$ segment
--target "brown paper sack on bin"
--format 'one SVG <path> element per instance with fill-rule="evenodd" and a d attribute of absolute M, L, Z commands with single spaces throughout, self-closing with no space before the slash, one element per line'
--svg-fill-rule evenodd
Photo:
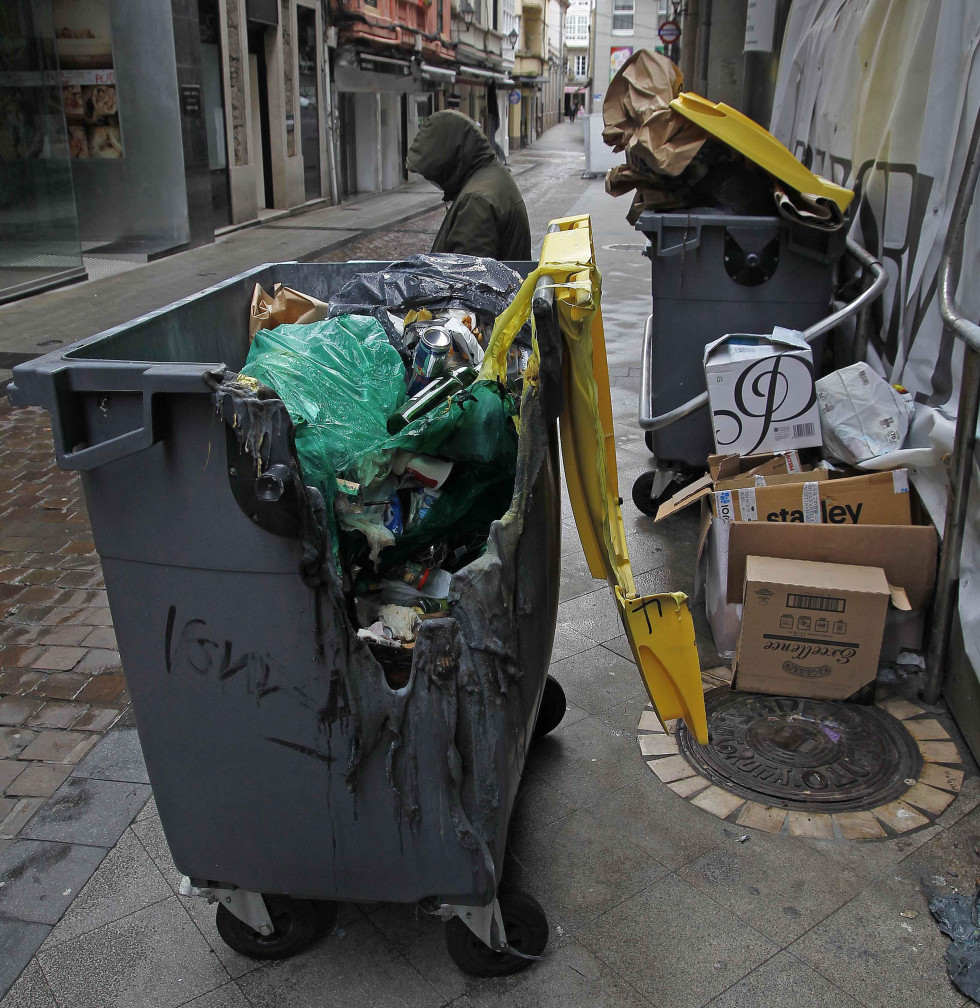
<path fill-rule="evenodd" d="M 628 164 L 634 168 L 643 167 L 654 173 L 677 176 L 688 166 L 707 138 L 707 134 L 684 116 L 671 109 L 668 103 L 680 93 L 683 77 L 678 67 L 665 56 L 641 48 L 626 60 L 609 85 L 603 105 L 603 141 L 617 151 L 626 151 Z"/>
<path fill-rule="evenodd" d="M 254 288 L 250 306 L 249 329 L 250 344 L 256 333 L 262 329 L 275 329 L 279 324 L 296 323 L 310 323 L 320 321 L 327 317 L 329 305 L 311 296 L 276 283 L 271 297 L 258 283 Z"/>

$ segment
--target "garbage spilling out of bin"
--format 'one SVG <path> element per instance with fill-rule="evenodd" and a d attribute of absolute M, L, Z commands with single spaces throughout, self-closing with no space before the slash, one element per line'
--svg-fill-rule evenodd
<path fill-rule="evenodd" d="M 461 256 L 419 256 L 378 271 L 359 273 L 325 304 L 301 292 L 278 286 L 272 299 L 257 285 L 252 301 L 249 354 L 237 380 L 251 379 L 272 390 L 288 410 L 303 478 L 322 498 L 327 533 L 358 630 L 394 688 L 407 685 L 417 633 L 425 618 L 447 613 L 451 575 L 485 552 L 490 526 L 511 505 L 516 467 L 521 383 L 531 355 L 529 333 L 519 332 L 509 353 L 506 382 L 478 377 L 496 317 L 506 308 L 523 281 L 515 271 L 497 261 Z M 304 324 L 285 322 L 301 311 L 318 319 Z"/>
<path fill-rule="evenodd" d="M 610 82 L 603 104 L 603 142 L 625 156 L 626 163 L 608 171 L 605 188 L 613 197 L 637 190 L 626 218 L 633 224 L 644 211 L 713 210 L 742 216 L 776 215 L 798 224 L 821 231 L 839 231 L 853 193 L 808 171 L 777 139 L 735 109 L 681 90 L 684 78 L 676 64 L 663 54 L 640 48 L 625 61 Z"/>

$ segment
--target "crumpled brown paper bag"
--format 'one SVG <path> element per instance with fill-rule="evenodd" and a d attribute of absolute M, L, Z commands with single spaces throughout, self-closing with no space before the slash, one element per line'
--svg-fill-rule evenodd
<path fill-rule="evenodd" d="M 635 168 L 643 167 L 654 173 L 677 176 L 688 166 L 707 138 L 707 134 L 684 116 L 670 108 L 669 102 L 679 94 L 683 78 L 679 69 L 668 57 L 641 48 L 627 59 L 610 83 L 603 104 L 603 141 L 617 151 L 626 151 L 628 164 Z"/>
<path fill-rule="evenodd" d="M 254 288 L 250 306 L 249 329 L 249 343 L 260 329 L 275 329 L 279 324 L 294 323 L 308 323 L 320 321 L 327 317 L 329 305 L 311 296 L 276 283 L 271 297 L 258 283 Z"/>

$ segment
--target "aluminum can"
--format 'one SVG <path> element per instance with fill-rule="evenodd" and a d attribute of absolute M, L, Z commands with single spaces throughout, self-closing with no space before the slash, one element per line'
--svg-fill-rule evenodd
<path fill-rule="evenodd" d="M 452 347 L 452 337 L 449 331 L 439 326 L 431 325 L 420 329 L 418 341 L 415 348 L 413 362 L 413 378 L 415 383 L 423 383 L 442 374 L 446 364 L 446 358 Z"/>

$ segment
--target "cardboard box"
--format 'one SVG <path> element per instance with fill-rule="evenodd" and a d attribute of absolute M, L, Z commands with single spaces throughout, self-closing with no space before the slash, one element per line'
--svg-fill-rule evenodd
<path fill-rule="evenodd" d="M 876 678 L 889 602 L 893 601 L 901 608 L 909 608 L 900 589 L 891 589 L 881 568 L 752 556 L 746 557 L 742 625 L 734 667 L 736 689 L 773 694 L 843 700 Z"/>
<path fill-rule="evenodd" d="M 816 397 L 811 349 L 800 333 L 777 326 L 769 336 L 741 334 L 728 335 L 704 348 L 704 369 L 717 451 L 747 455 L 758 452 L 814 447 L 822 444 L 819 409 Z"/>
<path fill-rule="evenodd" d="M 817 480 L 773 486 L 748 487 L 735 490 L 716 490 L 713 495 L 713 509 L 716 515 L 733 520 L 844 525 L 848 524 L 911 525 L 911 510 L 907 469 L 899 470 L 828 480 Z"/>
<path fill-rule="evenodd" d="M 771 476 L 802 472 L 803 468 L 798 451 L 792 450 L 783 452 L 749 455 L 727 454 L 713 454 L 708 457 L 708 469 L 713 480 L 728 479 L 743 475 L 753 475 Z"/>
<path fill-rule="evenodd" d="M 935 586 L 938 544 L 938 534 L 932 525 L 893 526 L 772 524 L 733 522 L 729 532 L 728 564 L 726 593 L 729 603 L 742 603 L 746 556 L 762 555 L 793 560 L 806 560 L 839 564 L 859 560 L 862 565 L 882 568 L 889 583 L 904 589 L 912 609 L 925 609 L 930 604 Z"/>
<path fill-rule="evenodd" d="M 655 521 L 660 521 L 674 513 L 718 491 L 733 491 L 751 487 L 776 486 L 828 479 L 830 474 L 824 469 L 812 471 L 786 472 L 779 474 L 762 475 L 756 470 L 726 478 L 714 478 L 709 474 L 684 487 L 669 499 L 658 509 Z M 763 465 L 762 469 L 771 468 Z"/>

